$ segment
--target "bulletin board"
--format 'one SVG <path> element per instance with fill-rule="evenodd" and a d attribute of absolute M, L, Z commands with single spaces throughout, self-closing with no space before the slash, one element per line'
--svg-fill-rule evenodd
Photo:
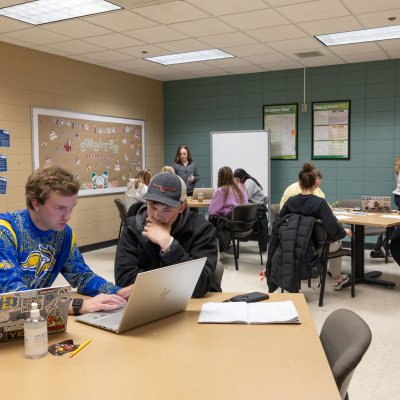
<path fill-rule="evenodd" d="M 33 150 L 34 170 L 45 165 L 57 164 L 72 171 L 80 182 L 79 196 L 88 196 L 124 192 L 128 181 L 132 178 L 141 170 L 145 168 L 145 142 L 144 121 L 131 119 L 79 113 L 53 109 L 38 108 L 32 107 Z"/>

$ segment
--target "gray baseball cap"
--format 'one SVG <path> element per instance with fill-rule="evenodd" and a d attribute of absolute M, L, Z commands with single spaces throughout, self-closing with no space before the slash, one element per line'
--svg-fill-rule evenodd
<path fill-rule="evenodd" d="M 179 206 L 182 202 L 186 200 L 186 186 L 183 180 L 178 176 L 172 173 L 165 172 L 167 173 L 160 173 L 154 176 L 149 185 L 147 193 L 143 197 L 144 200 L 148 200 L 158 202 L 175 208 Z"/>

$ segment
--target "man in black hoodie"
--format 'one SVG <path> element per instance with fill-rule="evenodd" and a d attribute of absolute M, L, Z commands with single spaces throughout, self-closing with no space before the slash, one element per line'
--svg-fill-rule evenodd
<path fill-rule="evenodd" d="M 155 176 L 150 183 L 147 194 L 143 198 L 148 202 L 138 212 L 136 216 L 128 218 L 117 247 L 114 272 L 116 284 L 124 286 L 134 283 L 138 273 L 207 256 L 207 260 L 193 293 L 193 297 L 202 297 L 209 291 L 221 291 L 220 286 L 216 283 L 214 278 L 217 260 L 217 242 L 214 227 L 200 215 L 191 212 L 186 202 L 186 186 L 182 179 L 173 173 L 160 173 Z"/>

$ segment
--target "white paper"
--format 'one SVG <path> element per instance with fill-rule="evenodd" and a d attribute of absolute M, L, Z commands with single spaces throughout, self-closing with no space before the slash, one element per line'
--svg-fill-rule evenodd
<path fill-rule="evenodd" d="M 230 323 L 253 324 L 291 323 L 301 323 L 295 306 L 292 301 L 284 301 L 282 302 L 267 302 L 253 303 L 237 302 L 215 303 L 209 302 L 203 304 L 197 323 Z"/>
<path fill-rule="evenodd" d="M 341 215 L 336 215 L 336 218 L 339 220 L 345 220 L 352 219 L 352 218 L 351 216 Z"/>
<path fill-rule="evenodd" d="M 382 215 L 380 216 L 381 218 L 400 219 L 400 215 L 386 214 L 388 215 Z"/>

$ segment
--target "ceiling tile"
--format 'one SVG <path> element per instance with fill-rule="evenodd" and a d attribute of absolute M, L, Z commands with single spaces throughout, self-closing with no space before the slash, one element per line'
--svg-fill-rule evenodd
<path fill-rule="evenodd" d="M 93 44 L 78 40 L 70 41 L 42 46 L 42 48 L 46 48 L 54 50 L 57 49 L 64 53 L 64 55 L 79 54 L 83 54 L 92 52 L 103 51 L 105 50 L 105 48 Z"/>
<path fill-rule="evenodd" d="M 214 47 L 195 39 L 186 39 L 182 40 L 167 42 L 158 43 L 158 46 L 169 51 L 173 53 L 178 53 L 195 51 L 206 50 L 213 48 Z"/>
<path fill-rule="evenodd" d="M 209 18 L 207 19 L 199 20 L 174 24 L 171 25 L 171 27 L 190 36 L 197 37 L 213 35 L 222 33 L 226 33 L 235 31 L 234 28 L 215 18 Z"/>
<path fill-rule="evenodd" d="M 304 66 L 309 67 L 332 65 L 342 64 L 343 60 L 338 57 L 332 56 L 327 57 L 321 56 L 323 57 L 315 57 L 300 59 L 298 59 L 298 62 L 301 62 Z"/>
<path fill-rule="evenodd" d="M 99 35 L 103 35 L 108 33 L 112 33 L 113 31 L 88 22 L 77 19 L 72 19 L 72 20 L 57 22 L 58 23 L 46 24 L 41 27 L 46 30 L 61 34 L 65 34 L 74 38 L 82 38 Z"/>
<path fill-rule="evenodd" d="M 365 28 L 371 28 L 387 26 L 396 25 L 400 24 L 400 8 L 391 10 L 357 15 L 357 19 L 362 23 Z M 388 21 L 388 18 L 393 16 L 397 17 L 398 19 L 392 22 Z"/>
<path fill-rule="evenodd" d="M 4 33 L 5 36 L 24 41 L 29 42 L 40 45 L 41 44 L 46 44 L 56 42 L 60 42 L 69 40 L 72 38 L 35 27 L 33 28 L 11 32 Z"/>
<path fill-rule="evenodd" d="M 371 53 L 353 54 L 345 55 L 341 57 L 348 63 L 355 63 L 371 61 L 384 60 L 389 59 L 389 57 L 383 52 L 379 52 L 375 53 Z"/>
<path fill-rule="evenodd" d="M 352 16 L 343 17 L 307 22 L 297 24 L 303 30 L 312 36 L 331 33 L 343 32 L 362 29 L 364 27 Z"/>
<path fill-rule="evenodd" d="M 30 28 L 32 26 L 29 24 L 25 23 L 9 18 L 2 16 L 0 16 L 0 33 L 13 31 L 17 30 L 26 29 Z"/>
<path fill-rule="evenodd" d="M 35 43 L 17 39 L 9 37 L 7 37 L 3 35 L 1 38 L 2 41 L 6 43 L 13 44 L 19 46 L 30 48 L 36 45 Z"/>
<path fill-rule="evenodd" d="M 157 26 L 155 27 L 146 28 L 135 30 L 129 31 L 125 31 L 124 34 L 140 40 L 147 43 L 156 43 L 161 41 L 159 40 L 166 41 L 171 41 L 184 39 L 188 37 L 182 33 L 172 29 L 166 26 Z"/>
<path fill-rule="evenodd" d="M 148 44 L 149 45 L 146 45 L 131 47 L 120 49 L 118 50 L 120 53 L 135 57 L 136 58 L 140 58 L 158 56 L 170 54 L 170 51 L 160 48 L 160 47 Z"/>
<path fill-rule="evenodd" d="M 286 52 L 288 51 L 295 52 L 310 51 L 308 50 L 322 49 L 323 45 L 316 39 L 309 38 L 305 38 L 279 41 L 268 43 L 268 45 L 272 48 L 282 52 Z"/>
<path fill-rule="evenodd" d="M 285 18 L 277 12 L 271 9 L 263 9 L 265 10 L 260 10 L 230 15 L 220 17 L 220 19 L 238 29 L 242 30 L 255 29 L 267 27 L 283 25 L 290 24 L 290 21 Z"/>
<path fill-rule="evenodd" d="M 348 45 L 330 46 L 329 48 L 331 52 L 340 56 L 360 53 L 377 52 L 379 51 L 379 46 L 374 42 L 367 42 L 369 43 L 349 44 Z"/>
<path fill-rule="evenodd" d="M 263 44 L 259 43 L 255 44 L 254 44 L 243 46 L 225 47 L 224 50 L 230 54 L 240 57 L 246 56 L 261 55 L 275 52 L 276 51 Z"/>
<path fill-rule="evenodd" d="M 277 8 L 277 11 L 290 20 L 294 22 L 302 22 L 343 16 L 350 15 L 350 13 L 339 0 L 319 0 L 300 4 L 284 6 Z"/>
<path fill-rule="evenodd" d="M 303 68 L 304 66 L 303 64 L 296 62 L 292 60 L 286 60 L 288 61 L 275 62 L 267 63 L 263 66 L 268 70 L 272 71 L 277 70 L 281 70 L 294 69 Z"/>
<path fill-rule="evenodd" d="M 123 34 L 117 33 L 112 34 L 97 36 L 85 39 L 86 42 L 88 42 L 111 49 L 118 49 L 120 48 L 136 46 L 144 44 L 142 41 L 132 38 Z"/>
<path fill-rule="evenodd" d="M 117 61 L 112 64 L 114 64 L 123 67 L 144 70 L 148 67 L 154 64 L 150 61 L 142 59 L 131 59 L 133 60 Z"/>
<path fill-rule="evenodd" d="M 187 0 L 188 3 L 190 3 L 214 16 L 218 16 L 243 12 L 255 10 L 260 10 L 268 7 L 264 1 L 260 0 L 199 0 Z"/>
<path fill-rule="evenodd" d="M 149 19 L 143 17 L 132 12 L 127 10 L 121 11 L 115 11 L 88 17 L 82 18 L 82 20 L 107 28 L 117 32 L 153 26 L 157 25 L 157 23 Z"/>
<path fill-rule="evenodd" d="M 262 66 L 275 62 L 292 61 L 290 58 L 285 55 L 278 53 L 272 53 L 274 54 L 269 54 L 263 55 L 244 57 L 244 59 L 254 64 L 260 65 Z"/>
<path fill-rule="evenodd" d="M 110 62 L 115 61 L 128 60 L 129 56 L 116 51 L 107 50 L 107 51 L 98 52 L 86 53 L 85 56 L 86 57 L 93 60 L 104 62 Z"/>
<path fill-rule="evenodd" d="M 188 21 L 205 18 L 209 16 L 209 14 L 204 12 L 190 4 L 180 1 L 176 1 L 174 2 L 170 2 L 147 7 L 137 8 L 133 11 L 143 16 L 158 22 L 162 24 L 169 24 Z"/>
<path fill-rule="evenodd" d="M 383 10 L 388 10 L 398 8 L 399 4 L 399 0 L 383 0 L 377 1 L 355 0 L 341 0 L 344 4 L 351 12 L 356 14 L 372 12 Z"/>
<path fill-rule="evenodd" d="M 296 4 L 309 2 L 311 0 L 264 0 L 266 3 L 272 7 L 277 7 L 287 5 L 291 5 Z"/>
<path fill-rule="evenodd" d="M 269 42 L 288 39 L 302 38 L 308 36 L 302 30 L 293 25 L 286 25 L 282 26 L 266 28 L 251 30 L 246 31 L 247 34 L 262 42 Z"/>
<path fill-rule="evenodd" d="M 233 33 L 219 34 L 221 35 L 206 36 L 201 38 L 202 41 L 214 47 L 221 48 L 221 47 L 239 45 L 248 45 L 253 44 L 258 42 L 255 39 L 243 33 L 239 32 L 231 32 Z"/>

